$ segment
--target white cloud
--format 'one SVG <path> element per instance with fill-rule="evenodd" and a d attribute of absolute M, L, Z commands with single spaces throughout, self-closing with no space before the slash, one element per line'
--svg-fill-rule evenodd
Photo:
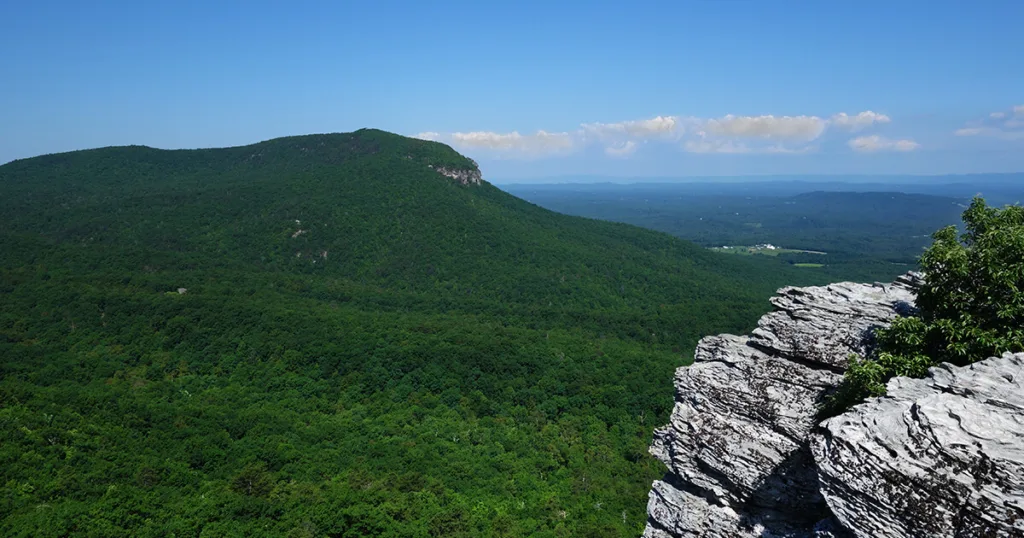
<path fill-rule="evenodd" d="M 971 128 L 962 128 L 953 132 L 957 136 L 974 136 L 982 134 L 987 130 L 989 130 L 992 128 L 969 127 Z"/>
<path fill-rule="evenodd" d="M 745 145 L 727 140 L 710 140 L 702 138 L 698 140 L 690 140 L 685 142 L 683 146 L 684 150 L 691 153 L 712 153 L 735 154 L 751 153 L 751 149 Z"/>
<path fill-rule="evenodd" d="M 968 122 L 966 126 L 954 131 L 954 135 L 965 137 L 983 137 L 1001 140 L 1019 140 L 1024 139 L 1024 105 L 1009 107 L 1008 111 L 999 111 L 990 113 L 987 119 Z"/>
<path fill-rule="evenodd" d="M 453 144 L 464 147 L 485 149 L 501 151 L 518 151 L 530 154 L 557 153 L 571 150 L 576 142 L 569 133 L 552 133 L 540 130 L 531 135 L 522 135 L 515 131 L 508 133 L 499 133 L 484 131 L 480 131 L 464 133 L 458 132 L 452 133 L 451 137 Z"/>
<path fill-rule="evenodd" d="M 871 135 L 854 138 L 848 141 L 848 145 L 854 150 L 860 152 L 867 152 L 890 151 L 908 152 L 920 148 L 920 144 L 908 139 L 891 140 L 877 135 Z"/>
<path fill-rule="evenodd" d="M 721 118 L 708 120 L 703 124 L 706 131 L 719 136 L 725 136 L 803 141 L 812 141 L 824 132 L 827 122 L 816 116 L 781 116 L 777 117 L 772 115 L 752 116 L 741 116 L 727 115 Z"/>
<path fill-rule="evenodd" d="M 956 130 L 954 134 L 958 136 L 973 136 L 986 137 L 1007 140 L 1015 140 L 1024 139 L 1024 131 L 1005 130 L 997 127 L 969 127 Z M 1015 120 L 1012 120 L 1005 123 L 1009 124 Z"/>
<path fill-rule="evenodd" d="M 700 138 L 696 140 L 689 140 L 683 143 L 683 149 L 688 152 L 706 154 L 714 153 L 723 154 L 796 154 L 814 152 L 817 148 L 813 146 L 806 146 L 793 148 L 784 146 L 780 144 L 764 145 L 750 145 L 728 139 L 708 137 L 708 133 L 702 131 L 697 133 Z"/>
<path fill-rule="evenodd" d="M 852 116 L 842 113 L 835 114 L 830 119 L 830 123 L 835 126 L 853 131 L 858 131 L 871 126 L 877 123 L 888 123 L 892 120 L 887 115 L 878 113 L 868 110 Z"/>
<path fill-rule="evenodd" d="M 533 134 L 521 134 L 516 131 L 505 133 L 485 131 L 445 133 L 425 132 L 415 136 L 423 139 L 445 141 L 461 149 L 491 151 L 524 156 L 562 155 L 586 147 L 600 144 L 607 156 L 624 157 L 634 154 L 641 143 L 658 140 L 679 143 L 685 151 L 696 153 L 724 153 L 729 154 L 752 153 L 804 153 L 818 150 L 817 145 L 810 145 L 829 128 L 857 131 L 892 121 L 887 115 L 868 110 L 856 114 L 838 113 L 826 118 L 812 115 L 784 116 L 767 115 L 749 116 L 726 115 L 718 118 L 702 118 L 662 115 L 650 118 L 607 123 L 581 123 L 579 129 L 568 132 L 551 132 L 540 130 Z M 917 147 L 912 141 L 893 141 L 890 149 L 906 151 Z"/>
<path fill-rule="evenodd" d="M 610 156 L 617 157 L 625 157 L 633 154 L 636 150 L 638 145 L 634 141 L 630 140 L 619 146 L 609 146 L 605 148 L 605 152 Z"/>
<path fill-rule="evenodd" d="M 643 138 L 667 135 L 672 133 L 681 127 L 679 119 L 674 116 L 658 116 L 650 119 L 626 121 L 614 123 L 586 123 L 581 125 L 583 132 L 602 138 L 612 136 L 626 136 L 638 138 Z"/>
<path fill-rule="evenodd" d="M 806 146 L 795 148 L 790 148 L 779 145 L 759 149 L 758 153 L 781 154 L 803 154 L 817 151 L 818 147 L 813 145 Z"/>
<path fill-rule="evenodd" d="M 440 140 L 441 136 L 438 132 L 422 132 L 415 135 L 414 134 L 414 138 L 431 141 L 436 141 Z"/>

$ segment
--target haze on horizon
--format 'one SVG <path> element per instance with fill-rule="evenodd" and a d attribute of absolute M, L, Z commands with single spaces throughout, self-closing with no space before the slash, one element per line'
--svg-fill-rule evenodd
<path fill-rule="evenodd" d="M 371 127 L 444 142 L 479 162 L 488 180 L 574 176 L 664 177 L 809 174 L 946 174 L 1024 172 L 1024 38 L 1019 31 L 1024 3 L 1009 0 L 830 3 L 733 1 L 564 3 L 455 1 L 429 6 L 419 2 L 199 2 L 153 5 L 117 0 L 94 4 L 45 0 L 0 5 L 0 47 L 13 53 L 0 56 L 0 163 L 41 154 L 104 146 L 140 144 L 163 148 L 217 147 L 248 144 L 275 137 Z"/>

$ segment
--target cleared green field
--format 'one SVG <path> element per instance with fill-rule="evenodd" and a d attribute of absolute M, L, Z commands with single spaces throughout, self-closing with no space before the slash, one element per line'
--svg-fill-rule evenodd
<path fill-rule="evenodd" d="M 710 250 L 718 252 L 746 255 L 752 255 L 757 254 L 771 256 L 777 256 L 783 254 L 801 253 L 812 254 L 825 255 L 825 252 L 808 250 L 779 248 L 768 248 L 753 246 L 725 246 L 721 247 L 710 247 Z"/>
<path fill-rule="evenodd" d="M 818 263 L 794 263 L 793 265 L 796 267 L 802 267 L 819 268 L 824 267 L 824 264 Z"/>

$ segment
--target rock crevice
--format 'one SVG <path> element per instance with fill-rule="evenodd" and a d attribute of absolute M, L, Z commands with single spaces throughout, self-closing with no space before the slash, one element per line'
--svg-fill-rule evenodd
<path fill-rule="evenodd" d="M 864 353 L 871 328 L 890 322 L 902 305 L 913 305 L 914 296 L 910 282 L 902 280 L 890 285 L 841 283 L 822 287 L 784 288 L 771 300 L 776 310 L 762 317 L 751 336 L 720 335 L 704 338 L 696 348 L 694 365 L 676 370 L 676 402 L 669 424 L 656 431 L 650 451 L 669 467 L 665 479 L 654 484 L 649 501 L 649 523 L 645 536 L 753 536 L 828 536 L 828 507 L 820 492 L 808 441 L 820 402 L 838 384 L 849 353 Z"/>
<path fill-rule="evenodd" d="M 771 300 L 776 310 L 762 317 L 751 336 L 720 335 L 704 338 L 697 346 L 694 364 L 675 372 L 676 402 L 669 424 L 656 430 L 650 451 L 669 468 L 664 479 L 652 484 L 645 537 L 884 537 L 959 536 L 1024 537 L 1024 354 L 989 359 L 961 369 L 946 364 L 932 369 L 927 379 L 893 378 L 885 395 L 819 424 L 816 416 L 821 403 L 836 387 L 852 353 L 869 353 L 875 328 L 887 326 L 895 316 L 913 313 L 918 275 L 908 274 L 889 285 L 840 283 L 822 287 L 784 288 Z"/>
<path fill-rule="evenodd" d="M 925 379 L 893 378 L 888 385 L 886 397 L 873 399 L 823 423 L 811 441 L 824 496 L 838 519 L 859 536 L 895 537 L 914 536 L 1024 536 L 1024 375 L 1024 353 L 993 358 L 963 368 L 944 364 L 932 369 Z"/>

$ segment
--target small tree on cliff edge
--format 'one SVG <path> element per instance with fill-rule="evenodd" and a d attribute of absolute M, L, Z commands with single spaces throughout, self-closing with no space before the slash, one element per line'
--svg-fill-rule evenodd
<path fill-rule="evenodd" d="M 837 393 L 827 404 L 823 412 L 827 415 L 837 414 L 867 397 L 885 394 L 885 383 L 893 376 L 924 377 L 929 367 L 943 362 L 964 365 L 1009 351 L 1024 351 L 1024 208 L 1018 205 L 995 208 L 987 206 L 983 199 L 976 197 L 962 216 L 966 231 L 959 235 L 955 226 L 948 226 L 933 234 L 934 243 L 921 256 L 920 266 L 925 278 L 917 297 L 918 312 L 915 316 L 897 318 L 888 329 L 877 331 L 878 346 L 869 358 L 853 360 Z"/>

